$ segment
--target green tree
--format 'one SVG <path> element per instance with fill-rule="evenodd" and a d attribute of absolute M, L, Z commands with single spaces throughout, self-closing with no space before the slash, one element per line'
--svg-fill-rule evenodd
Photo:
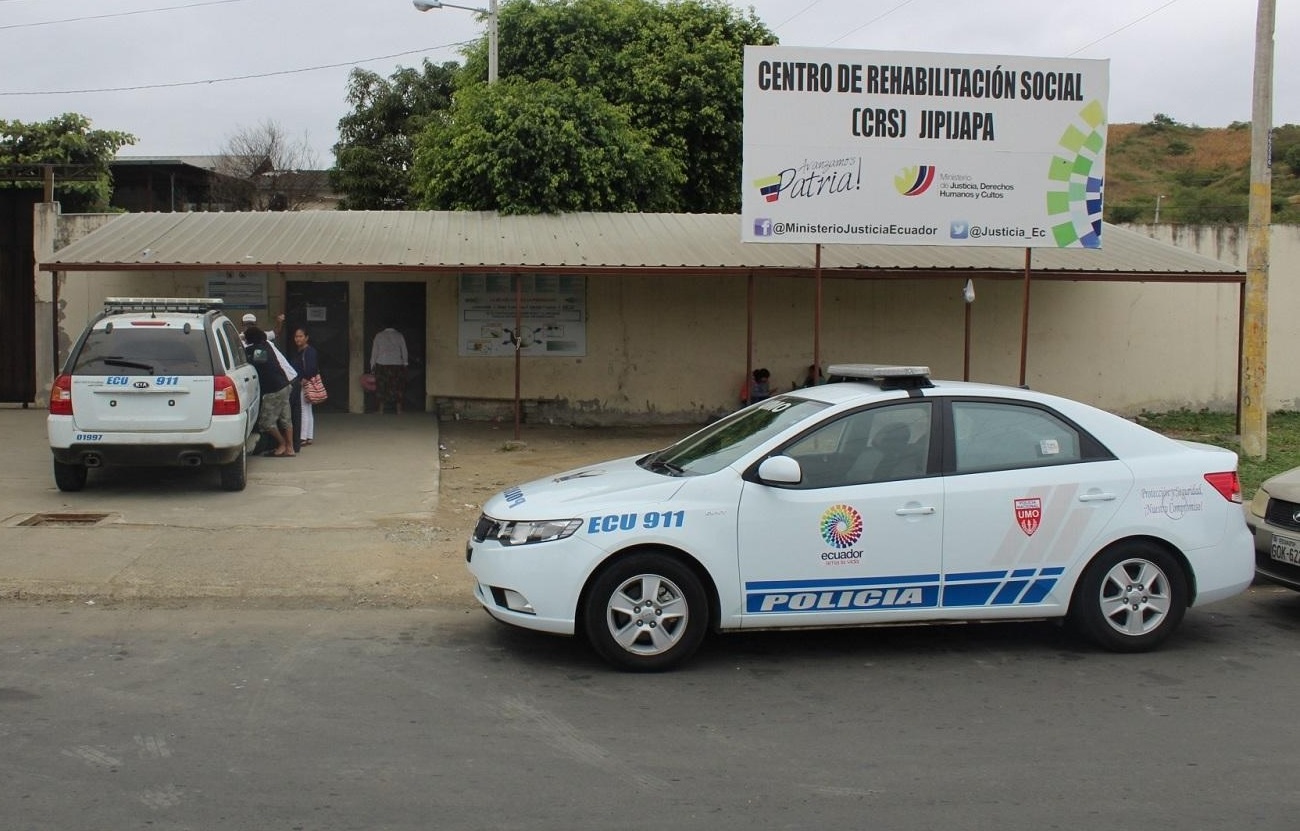
<path fill-rule="evenodd" d="M 738 211 L 742 137 L 742 80 L 743 46 L 776 44 L 776 37 L 750 12 L 743 14 L 721 0 L 507 0 L 499 11 L 499 78 L 531 82 L 552 81 L 598 97 L 626 112 L 629 125 L 673 156 L 682 174 L 676 185 L 675 210 L 699 213 Z M 480 84 L 486 76 L 487 48 L 484 39 L 468 47 L 461 85 Z M 526 194 L 497 194 L 498 201 L 528 200 Z M 500 155 L 504 146 L 486 145 L 484 152 Z M 650 204 L 640 203 L 628 209 L 651 210 Z M 485 165 L 499 168 L 509 161 L 502 159 Z M 464 118 L 470 111 L 461 109 L 453 117 Z"/>
<path fill-rule="evenodd" d="M 107 211 L 111 193 L 111 176 L 109 165 L 119 149 L 136 142 L 136 137 L 126 132 L 93 130 L 89 119 L 79 114 L 67 113 L 47 121 L 32 123 L 0 120 L 0 167 L 9 172 L 0 174 L 0 187 L 43 187 L 41 166 L 55 164 L 54 195 L 67 213 Z"/>
<path fill-rule="evenodd" d="M 424 209 L 497 210 L 505 214 L 550 213 L 569 211 L 675 211 L 677 193 L 683 177 L 678 159 L 644 132 L 632 127 L 624 110 L 607 102 L 594 90 L 580 88 L 576 83 L 506 79 L 492 85 L 478 84 L 460 92 L 447 120 L 431 122 L 421 137 L 414 171 Z"/>
<path fill-rule="evenodd" d="M 342 196 L 340 209 L 408 209 L 414 206 L 411 179 L 416 138 L 429 121 L 444 118 L 451 102 L 458 65 L 451 61 L 437 66 L 426 59 L 421 69 L 399 67 L 388 79 L 363 69 L 353 69 L 349 79 L 347 99 L 353 110 L 339 121 L 340 140 L 334 147 L 336 163 L 330 172 L 331 187 Z"/>

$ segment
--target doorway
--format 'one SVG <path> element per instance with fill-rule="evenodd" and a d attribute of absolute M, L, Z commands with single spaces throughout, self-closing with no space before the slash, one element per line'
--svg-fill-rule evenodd
<path fill-rule="evenodd" d="M 317 352 L 320 372 L 328 394 L 327 400 L 321 404 L 314 405 L 314 409 L 347 412 L 349 403 L 349 350 L 348 313 L 349 292 L 347 282 L 286 281 L 285 346 L 292 348 L 293 331 L 300 326 L 304 328 Z"/>
<path fill-rule="evenodd" d="M 42 197 L 42 190 L 14 188 L 4 191 L 0 203 L 0 402 L 21 404 L 25 407 L 36 400 L 36 363 L 35 326 L 36 304 L 34 280 L 35 267 L 34 238 L 34 208 Z M 57 374 L 56 358 L 53 354 L 40 357 Z"/>
<path fill-rule="evenodd" d="M 387 326 L 391 326 L 401 332 L 406 342 L 409 358 L 403 409 L 409 412 L 424 412 L 426 408 L 425 366 L 426 352 L 426 284 L 422 282 L 365 282 L 364 308 L 365 366 L 369 367 L 371 347 L 375 334 Z"/>

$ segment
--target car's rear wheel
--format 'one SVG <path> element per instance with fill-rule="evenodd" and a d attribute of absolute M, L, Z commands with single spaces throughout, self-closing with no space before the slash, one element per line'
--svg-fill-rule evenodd
<path fill-rule="evenodd" d="M 235 460 L 220 466 L 220 477 L 222 489 L 229 491 L 241 491 L 246 488 L 247 476 L 247 444 L 241 446 L 239 457 Z"/>
<path fill-rule="evenodd" d="M 1081 631 L 1105 648 L 1119 652 L 1139 652 L 1152 649 L 1165 640 L 1180 623 L 1188 604 L 1187 580 L 1181 565 L 1165 550 L 1149 542 L 1130 542 L 1115 547 L 1099 555 L 1089 566 L 1080 582 L 1071 606 L 1071 617 Z"/>
<path fill-rule="evenodd" d="M 584 607 L 584 627 L 588 640 L 599 655 L 619 669 L 647 672 L 667 670 L 679 664 L 695 652 L 705 635 L 709 614 L 707 596 L 701 582 L 689 568 L 667 554 L 647 552 L 625 557 L 616 561 L 598 575 L 588 591 Z"/>
<path fill-rule="evenodd" d="M 84 464 L 64 463 L 55 460 L 53 464 L 54 479 L 59 490 L 66 492 L 75 492 L 83 489 L 87 481 L 88 469 Z"/>

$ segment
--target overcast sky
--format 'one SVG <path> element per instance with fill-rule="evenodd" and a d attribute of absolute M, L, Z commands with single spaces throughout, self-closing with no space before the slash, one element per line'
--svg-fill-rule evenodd
<path fill-rule="evenodd" d="M 345 97 L 348 71 L 356 65 L 387 77 L 398 67 L 460 59 L 460 46 L 485 32 L 474 13 L 450 8 L 419 13 L 409 0 L 0 0 L 0 118 L 36 123 L 69 111 L 89 116 L 95 128 L 130 132 L 140 140 L 123 155 L 203 155 L 217 153 L 234 131 L 274 119 L 294 140 L 308 139 L 320 167 L 331 166 L 338 119 L 347 112 Z M 1110 122 L 1146 122 L 1159 111 L 1181 122 L 1213 127 L 1250 120 L 1257 0 L 833 0 L 758 0 L 731 4 L 752 9 L 786 46 L 1110 59 Z M 1300 73 L 1293 72 L 1300 46 L 1300 17 L 1293 2 L 1279 2 L 1275 31 L 1274 124 L 1300 123 Z M 488 0 L 463 0 L 462 6 L 484 6 Z"/>

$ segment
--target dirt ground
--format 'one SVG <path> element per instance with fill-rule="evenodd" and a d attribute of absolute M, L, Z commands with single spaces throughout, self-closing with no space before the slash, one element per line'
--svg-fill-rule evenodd
<path fill-rule="evenodd" d="M 437 505 L 429 521 L 433 531 L 421 540 L 435 555 L 438 573 L 454 585 L 442 585 L 441 596 L 467 595 L 472 585 L 464 564 L 465 543 L 480 514 L 483 503 L 494 494 L 521 483 L 596 462 L 652 451 L 669 444 L 703 425 L 594 428 L 522 424 L 517 442 L 513 422 L 449 421 L 439 425 L 442 461 Z"/>

